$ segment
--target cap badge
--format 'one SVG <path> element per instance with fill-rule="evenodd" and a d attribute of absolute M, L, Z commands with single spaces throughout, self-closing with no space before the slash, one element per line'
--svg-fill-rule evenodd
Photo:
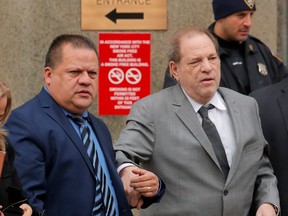
<path fill-rule="evenodd" d="M 244 0 L 244 1 L 248 7 L 252 10 L 252 8 L 253 8 L 255 3 L 254 0 Z"/>

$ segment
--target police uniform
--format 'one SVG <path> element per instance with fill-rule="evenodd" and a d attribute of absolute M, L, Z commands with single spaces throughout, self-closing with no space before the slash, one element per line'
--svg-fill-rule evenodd
<path fill-rule="evenodd" d="M 221 77 L 220 86 L 226 87 L 247 95 L 252 91 L 280 81 L 288 75 L 288 69 L 279 58 L 273 55 L 268 47 L 258 39 L 250 35 L 247 40 L 241 43 L 235 42 L 227 42 L 216 36 L 213 32 L 215 23 L 209 26 L 209 31 L 217 38 L 219 45 L 219 54 L 221 61 Z M 163 89 L 164 88 L 174 85 L 177 81 L 173 79 L 170 75 L 169 67 L 168 67 L 165 74 Z"/>

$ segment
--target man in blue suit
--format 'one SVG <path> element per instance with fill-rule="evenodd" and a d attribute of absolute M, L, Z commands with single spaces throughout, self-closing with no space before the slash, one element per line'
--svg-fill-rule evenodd
<path fill-rule="evenodd" d="M 45 86 L 38 95 L 12 112 L 5 126 L 9 133 L 8 138 L 16 150 L 15 165 L 25 192 L 29 199 L 30 204 L 36 207 L 40 212 L 44 212 L 49 216 L 85 216 L 96 215 L 131 216 L 132 212 L 126 198 L 121 179 L 118 174 L 115 165 L 115 157 L 110 133 L 104 122 L 87 111 L 96 95 L 98 86 L 99 60 L 95 44 L 89 39 L 80 35 L 60 35 L 54 39 L 47 53 L 44 71 Z M 139 177 L 137 187 L 153 185 L 159 188 L 159 180 L 153 173 L 138 169 Z M 137 207 L 146 206 L 159 200 L 164 190 L 160 190 L 154 193 L 144 194 L 145 199 L 140 196 L 136 200 Z M 87 135 L 73 119 L 81 116 L 87 132 L 91 131 L 89 135 L 81 139 L 82 134 Z M 85 148 L 84 140 L 92 147 Z M 90 151 L 93 147 L 97 151 Z"/>

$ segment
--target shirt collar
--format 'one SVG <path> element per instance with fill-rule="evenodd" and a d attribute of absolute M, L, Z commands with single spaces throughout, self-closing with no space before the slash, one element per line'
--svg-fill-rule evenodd
<path fill-rule="evenodd" d="M 213 97 L 207 104 L 211 104 L 214 105 L 217 109 L 222 110 L 227 110 L 226 105 L 223 98 L 222 97 L 221 95 L 217 90 Z M 197 102 L 185 92 L 185 90 L 181 87 L 184 93 L 188 100 L 191 104 L 195 112 L 197 113 L 200 108 L 204 105 L 207 105 L 205 104 L 201 104 Z"/>
<path fill-rule="evenodd" d="M 65 109 L 62 107 L 61 108 L 66 116 L 75 116 L 75 115 L 69 112 Z M 85 118 L 83 119 L 88 119 L 88 111 L 86 111 L 82 113 L 81 117 Z"/>

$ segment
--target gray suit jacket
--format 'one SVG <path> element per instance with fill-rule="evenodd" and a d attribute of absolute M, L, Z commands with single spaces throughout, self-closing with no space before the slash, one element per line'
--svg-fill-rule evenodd
<path fill-rule="evenodd" d="M 279 206 L 279 198 L 276 179 L 266 154 L 268 145 L 263 136 L 261 128 L 257 105 L 254 99 L 225 88 L 218 89 L 225 101 L 232 120 L 233 127 L 236 138 L 236 150 L 227 180 L 223 176 L 210 142 L 205 134 L 194 110 L 182 91 L 181 86 L 177 85 L 163 90 L 134 103 L 127 120 L 127 126 L 121 133 L 119 139 L 114 147 L 116 151 L 116 158 L 118 165 L 127 162 L 133 162 L 157 174 L 166 183 L 166 192 L 159 204 L 155 204 L 140 213 L 144 215 L 166 215 L 188 215 L 243 216 L 248 215 L 252 202 L 258 208 L 260 204 L 268 202 Z"/>

